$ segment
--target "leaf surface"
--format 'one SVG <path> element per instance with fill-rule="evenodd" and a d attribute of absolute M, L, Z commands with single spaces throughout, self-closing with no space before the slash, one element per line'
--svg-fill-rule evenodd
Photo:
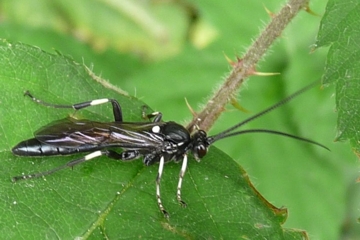
<path fill-rule="evenodd" d="M 348 0 L 344 1 L 340 1 L 330 0 L 327 6 L 326 12 L 321 22 L 317 43 L 318 47 L 330 45 L 325 72 L 323 76 L 324 83 L 328 84 L 335 83 L 336 87 L 336 108 L 338 112 L 338 129 L 337 140 L 349 140 L 356 153 L 359 154 L 360 150 L 360 112 L 359 108 L 360 96 L 360 63 L 358 60 L 360 56 L 359 40 L 360 36 L 359 21 L 360 23 L 360 2 Z"/>
<path fill-rule="evenodd" d="M 81 156 L 31 158 L 12 156 L 11 147 L 24 139 L 32 138 L 32 133 L 42 126 L 68 115 L 68 110 L 45 107 L 37 104 L 22 95 L 25 90 L 29 90 L 36 96 L 45 101 L 60 104 L 71 104 L 104 97 L 117 98 L 121 104 L 126 121 L 139 121 L 144 103 L 118 90 L 106 88 L 84 65 L 78 64 L 67 56 L 51 54 L 24 44 L 12 43 L 2 40 L 0 47 L 0 71 L 2 90 L 0 133 L 0 153 L 2 161 L 1 175 L 0 206 L 3 211 L 0 227 L 1 232 L 11 232 L 11 238 L 24 239 L 58 238 L 65 239 L 80 237 L 87 239 L 106 237 L 110 239 L 140 237 L 187 239 L 209 238 L 294 239 L 301 239 L 304 233 L 284 230 L 281 226 L 287 215 L 286 209 L 277 209 L 266 201 L 252 186 L 244 170 L 225 154 L 212 147 L 208 156 L 199 163 L 191 160 L 183 185 L 183 197 L 189 206 L 183 210 L 175 200 L 176 187 L 180 168 L 179 164 L 170 163 L 165 166 L 161 189 L 164 204 L 171 218 L 167 221 L 158 209 L 155 197 L 155 178 L 157 174 L 157 165 L 145 167 L 141 161 L 124 162 L 112 160 L 102 157 L 69 169 L 58 172 L 44 178 L 21 181 L 14 184 L 10 180 L 11 176 L 48 170 Z M 112 121 L 110 106 L 98 106 L 79 111 L 75 116 L 97 120 Z"/>

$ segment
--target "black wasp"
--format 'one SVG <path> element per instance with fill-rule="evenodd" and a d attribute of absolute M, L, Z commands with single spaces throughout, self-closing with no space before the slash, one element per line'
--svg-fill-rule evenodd
<path fill-rule="evenodd" d="M 160 184 L 164 163 L 171 161 L 182 162 L 177 189 L 177 199 L 182 206 L 187 206 L 181 197 L 181 191 L 182 181 L 186 170 L 189 152 L 198 161 L 206 155 L 209 147 L 216 141 L 224 138 L 247 133 L 261 132 L 285 136 L 317 145 L 327 149 L 324 145 L 308 139 L 277 131 L 264 129 L 255 129 L 236 131 L 239 127 L 263 115 L 284 104 L 314 85 L 313 83 L 298 91 L 274 105 L 247 119 L 213 136 L 208 136 L 205 131 L 196 128 L 193 132 L 174 122 L 163 122 L 161 113 L 157 111 L 147 116 L 153 118 L 153 122 L 123 122 L 122 112 L 119 102 L 114 99 L 101 99 L 70 105 L 58 105 L 45 102 L 37 99 L 28 92 L 24 93 L 39 104 L 56 108 L 71 108 L 76 110 L 105 103 L 111 103 L 115 122 L 98 122 L 87 120 L 79 120 L 71 118 L 50 123 L 35 132 L 35 137 L 21 142 L 12 149 L 13 154 L 20 156 L 42 156 L 67 155 L 84 152 L 91 152 L 78 159 L 72 160 L 66 164 L 45 172 L 13 177 L 14 182 L 19 180 L 39 177 L 51 174 L 62 169 L 73 166 L 103 155 L 115 160 L 128 161 L 142 157 L 145 165 L 159 164 L 158 172 L 156 180 L 156 193 L 157 203 L 164 216 L 168 218 L 168 214 L 163 206 L 160 194 Z M 116 147 L 124 150 L 120 153 L 115 151 Z"/>

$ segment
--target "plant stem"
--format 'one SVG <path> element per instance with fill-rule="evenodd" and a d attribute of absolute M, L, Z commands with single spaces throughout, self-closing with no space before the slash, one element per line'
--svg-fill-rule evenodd
<path fill-rule="evenodd" d="M 193 120 L 188 124 L 187 128 L 192 130 L 197 127 L 205 131 L 208 131 L 223 111 L 226 105 L 247 77 L 254 74 L 255 66 L 276 39 L 290 22 L 297 14 L 301 10 L 307 8 L 308 4 L 308 0 L 289 0 L 285 6 L 279 11 L 279 13 L 273 16 L 271 21 L 249 48 L 243 58 L 238 60 L 238 62 L 234 65 L 232 70 L 222 85 L 213 95 L 207 103 L 202 111 L 194 116 Z"/>

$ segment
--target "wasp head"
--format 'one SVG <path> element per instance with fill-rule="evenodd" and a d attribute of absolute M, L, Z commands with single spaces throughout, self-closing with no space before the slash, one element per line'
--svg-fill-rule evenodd
<path fill-rule="evenodd" d="M 199 130 L 195 132 L 192 137 L 193 141 L 192 148 L 192 153 L 195 158 L 195 159 L 199 161 L 202 158 L 207 154 L 208 148 L 210 146 L 210 142 L 207 140 L 209 140 L 205 131 L 201 130 Z"/>

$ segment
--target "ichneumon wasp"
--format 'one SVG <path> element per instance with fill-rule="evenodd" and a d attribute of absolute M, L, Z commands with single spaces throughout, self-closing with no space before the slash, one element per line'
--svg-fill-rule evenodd
<path fill-rule="evenodd" d="M 13 154 L 20 156 L 42 156 L 65 155 L 90 152 L 89 154 L 48 171 L 26 175 L 12 177 L 13 182 L 26 179 L 35 178 L 51 174 L 62 169 L 74 166 L 97 157 L 106 156 L 114 160 L 129 161 L 143 157 L 144 165 L 151 165 L 155 163 L 159 163 L 158 173 L 156 179 L 156 197 L 158 206 L 166 218 L 168 214 L 161 202 L 160 183 L 164 165 L 168 161 L 182 162 L 177 188 L 176 198 L 182 206 L 187 206 L 181 196 L 181 188 L 188 161 L 188 152 L 198 161 L 206 155 L 209 147 L 215 142 L 221 139 L 248 133 L 266 133 L 279 135 L 307 142 L 328 149 L 323 145 L 312 140 L 286 133 L 273 130 L 263 129 L 235 130 L 243 125 L 267 113 L 284 104 L 315 85 L 317 83 L 312 83 L 270 107 L 235 125 L 217 134 L 210 136 L 204 131 L 200 129 L 196 129 L 192 132 L 174 121 L 163 122 L 161 112 L 155 112 L 146 116 L 152 118 L 152 122 L 123 122 L 122 110 L 117 100 L 113 99 L 99 99 L 71 105 L 59 105 L 45 102 L 33 97 L 28 91 L 24 93 L 37 103 L 54 108 L 71 108 L 75 110 L 106 103 L 111 103 L 115 122 L 97 122 L 85 119 L 81 120 L 69 118 L 53 122 L 35 132 L 35 137 L 21 142 L 12 149 Z M 122 148 L 122 153 L 114 150 L 118 148 Z"/>

